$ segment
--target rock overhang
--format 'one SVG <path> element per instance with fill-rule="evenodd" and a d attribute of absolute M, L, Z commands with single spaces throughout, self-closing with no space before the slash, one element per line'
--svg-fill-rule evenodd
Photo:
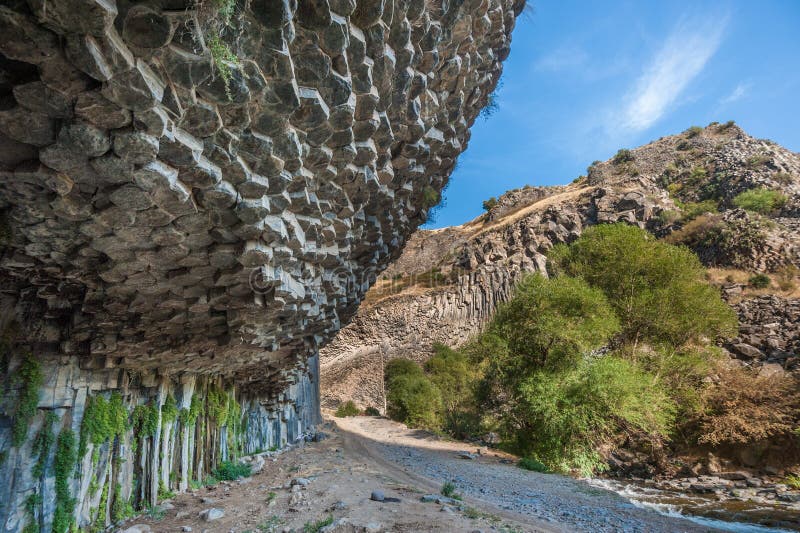
<path fill-rule="evenodd" d="M 0 8 L 0 94 L 0 200 L 8 236 L 0 267 L 4 292 L 34 308 L 45 325 L 28 334 L 38 341 L 57 344 L 62 353 L 83 356 L 85 367 L 155 369 L 219 374 L 279 391 L 281 370 L 297 364 L 349 320 L 376 275 L 396 256 L 410 233 L 425 219 L 431 192 L 439 194 L 469 138 L 469 129 L 499 78 L 521 1 L 254 0 L 234 3 L 229 22 L 221 24 L 208 4 L 171 0 L 142 3 L 107 0 L 13 1 Z"/>

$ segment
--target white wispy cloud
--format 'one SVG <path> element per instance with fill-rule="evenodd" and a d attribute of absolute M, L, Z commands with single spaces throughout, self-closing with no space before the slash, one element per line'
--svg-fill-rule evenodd
<path fill-rule="evenodd" d="M 633 88 L 626 96 L 625 101 L 614 128 L 619 133 L 631 133 L 645 130 L 661 118 L 675 102 L 691 81 L 697 77 L 720 46 L 729 17 L 716 17 L 710 18 L 684 18 L 678 23 L 636 81 Z"/>
<path fill-rule="evenodd" d="M 556 72 L 583 66 L 587 61 L 589 57 L 583 48 L 573 45 L 564 45 L 541 57 L 536 61 L 535 66 L 536 70 L 545 71 Z"/>
<path fill-rule="evenodd" d="M 729 104 L 737 101 L 747 96 L 749 93 L 753 83 L 747 82 L 741 82 L 734 88 L 732 92 L 720 100 L 720 104 L 723 105 Z"/>

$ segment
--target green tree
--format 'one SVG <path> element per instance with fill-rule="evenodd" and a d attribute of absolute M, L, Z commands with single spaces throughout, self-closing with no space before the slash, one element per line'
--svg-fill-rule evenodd
<path fill-rule="evenodd" d="M 402 358 L 396 358 L 387 362 L 384 371 L 384 380 L 388 383 L 394 378 L 401 375 L 423 375 L 423 371 L 420 365 L 410 359 Z"/>
<path fill-rule="evenodd" d="M 673 421 L 674 405 L 662 389 L 654 385 L 653 377 L 640 369 L 635 364 L 620 357 L 610 355 L 597 358 L 584 359 L 575 369 L 557 372 L 535 371 L 523 381 L 520 388 L 520 400 L 516 410 L 516 427 L 512 428 L 516 450 L 524 455 L 538 458 L 554 471 L 577 471 L 584 475 L 606 468 L 598 449 L 621 431 L 638 432 L 659 437 L 667 433 Z"/>
<path fill-rule="evenodd" d="M 687 248 L 667 244 L 656 240 L 643 230 L 626 224 L 592 226 L 570 246 L 557 246 L 551 253 L 551 261 L 557 271 L 583 278 L 592 286 L 602 290 L 616 311 L 622 325 L 621 340 L 636 345 L 643 340 L 680 346 L 694 339 L 733 336 L 736 332 L 737 319 L 734 312 L 720 297 L 718 290 L 703 281 L 704 269 L 695 255 Z"/>
<path fill-rule="evenodd" d="M 442 401 L 440 390 L 425 375 L 403 374 L 395 377 L 389 381 L 387 388 L 387 408 L 389 416 L 393 419 L 401 421 L 411 427 L 419 427 L 433 429 L 439 429 L 441 421 Z"/>
<path fill-rule="evenodd" d="M 612 307 L 601 290 L 590 287 L 584 280 L 565 276 L 548 279 L 539 274 L 525 277 L 519 284 L 513 299 L 499 308 L 488 330 L 506 341 L 510 355 L 524 367 L 553 369 L 572 366 L 586 353 L 603 345 L 619 330 L 620 326 Z"/>
<path fill-rule="evenodd" d="M 433 347 L 435 354 L 425 363 L 424 368 L 429 378 L 441 393 L 443 410 L 443 426 L 445 430 L 457 437 L 464 437 L 476 430 L 478 426 L 474 406 L 474 386 L 477 376 L 475 367 L 464 353 L 452 349 L 440 343 L 435 343 Z"/>

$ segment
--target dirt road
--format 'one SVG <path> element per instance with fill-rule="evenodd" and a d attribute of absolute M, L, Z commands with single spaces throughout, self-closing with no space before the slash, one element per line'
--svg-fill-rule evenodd
<path fill-rule="evenodd" d="M 251 477 L 233 482 L 223 482 L 179 495 L 148 516 L 132 519 L 118 530 L 132 532 L 223 532 L 316 531 L 336 533 L 363 531 L 421 532 L 529 531 L 538 532 L 594 531 L 655 532 L 709 531 L 688 521 L 672 519 L 635 507 L 617 495 L 562 476 L 531 473 L 501 462 L 503 455 L 492 453 L 469 459 L 459 458 L 459 452 L 466 449 L 463 443 L 441 440 L 425 432 L 413 430 L 389 420 L 370 417 L 335 419 L 322 430 L 330 437 L 320 442 L 308 443 L 278 454 L 264 453 L 264 468 Z M 463 501 L 422 502 L 422 495 L 438 494 L 445 481 L 453 481 Z M 382 491 L 386 500 L 382 502 L 370 500 L 373 491 Z M 316 528 L 326 521 L 333 521 L 326 527 Z"/>

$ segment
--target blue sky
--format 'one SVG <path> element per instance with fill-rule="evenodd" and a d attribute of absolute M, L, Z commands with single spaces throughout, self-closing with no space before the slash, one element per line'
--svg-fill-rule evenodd
<path fill-rule="evenodd" d="M 622 147 L 635 147 L 665 135 L 681 132 L 690 126 L 734 120 L 753 136 L 771 139 L 794 151 L 800 151 L 800 0 L 768 1 L 614 1 L 538 0 L 532 13 L 521 15 L 514 30 L 511 55 L 506 61 L 498 100 L 499 108 L 489 119 L 477 119 L 467 151 L 461 155 L 434 221 L 424 227 L 433 228 L 464 223 L 482 213 L 481 201 L 526 184 L 539 185 L 565 184 L 582 173 L 593 160 L 606 160 Z"/>

